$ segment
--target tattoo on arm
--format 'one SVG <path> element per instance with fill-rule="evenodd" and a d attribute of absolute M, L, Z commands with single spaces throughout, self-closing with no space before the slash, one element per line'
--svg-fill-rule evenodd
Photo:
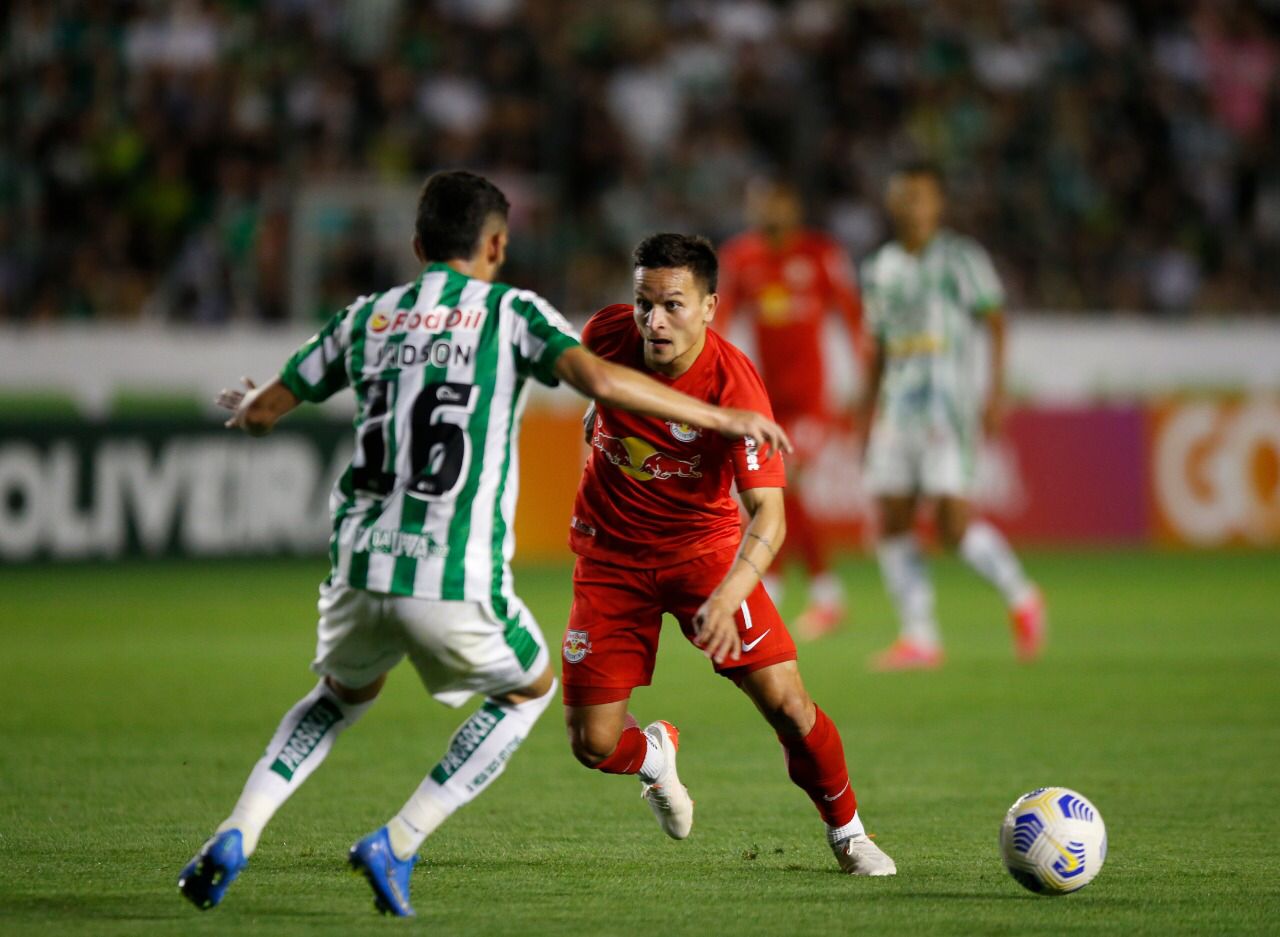
<path fill-rule="evenodd" d="M 763 579 L 764 574 L 757 564 L 750 559 L 749 557 L 742 553 L 739 553 L 737 559 L 742 561 L 752 568 L 760 579 Z"/>
<path fill-rule="evenodd" d="M 776 559 L 776 551 L 773 547 L 770 539 L 766 538 L 755 532 L 751 531 L 747 531 L 747 536 L 757 540 L 767 549 L 770 554 L 770 556 Z"/>

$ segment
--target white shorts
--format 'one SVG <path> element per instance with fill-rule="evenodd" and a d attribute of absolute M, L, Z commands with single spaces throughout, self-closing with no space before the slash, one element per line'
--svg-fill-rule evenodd
<path fill-rule="evenodd" d="M 868 492 L 878 496 L 912 496 L 969 498 L 972 489 L 977 459 L 971 433 L 968 439 L 948 424 L 920 422 L 906 425 L 878 419 L 871 431 L 865 468 L 865 481 Z"/>
<path fill-rule="evenodd" d="M 312 668 L 320 676 L 328 676 L 347 687 L 363 687 L 373 682 L 408 655 L 430 695 L 447 706 L 460 707 L 474 694 L 496 695 L 530 685 L 547 666 L 550 659 L 541 630 L 529 611 L 518 601 L 512 605 L 513 624 L 506 625 L 481 603 L 469 601 L 444 601 L 371 592 L 346 585 L 323 584 L 320 589 L 317 649 Z"/>

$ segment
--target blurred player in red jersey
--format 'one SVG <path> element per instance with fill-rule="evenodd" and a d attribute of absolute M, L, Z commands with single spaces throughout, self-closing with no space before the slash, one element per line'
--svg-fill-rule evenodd
<path fill-rule="evenodd" d="M 795 189 L 785 181 L 760 179 L 747 192 L 747 213 L 753 229 L 728 241 L 721 250 L 722 275 L 716 328 L 725 335 L 734 316 L 749 319 L 755 334 L 756 356 L 777 417 L 797 448 L 791 464 L 793 483 L 801 476 L 807 464 L 818 455 L 830 431 L 832 417 L 828 403 L 823 349 L 825 320 L 834 311 L 840 315 L 859 355 L 862 342 L 862 312 L 851 262 L 842 247 L 828 235 L 802 226 L 801 201 Z M 785 498 L 789 537 L 809 573 L 808 606 L 795 623 L 802 636 L 818 637 L 836 628 L 845 613 L 842 583 L 830 569 L 827 553 L 806 507 L 799 487 L 792 487 Z M 768 588 L 779 599 L 779 586 L 771 575 Z"/>
<path fill-rule="evenodd" d="M 860 875 L 893 875 L 896 865 L 864 833 L 838 730 L 807 694 L 798 671 L 795 645 L 760 581 L 786 536 L 782 455 L 759 448 L 751 438 L 727 439 L 686 424 L 636 415 L 597 403 L 588 414 L 585 426 L 592 449 L 575 502 L 569 542 L 578 558 L 574 574 L 574 598 L 563 646 L 566 719 L 573 753 L 584 764 L 608 773 L 639 775 L 649 805 L 666 833 L 681 840 L 691 832 L 694 805 L 676 772 L 677 731 L 668 721 L 654 721 L 642 731 L 627 709 L 632 689 L 651 683 L 663 612 L 672 613 L 686 636 L 754 702 L 782 744 L 790 778 L 811 798 L 827 826 L 828 840 L 843 871 Z M 769 414 L 769 398 L 754 368 L 739 350 L 707 328 L 717 310 L 717 258 L 706 239 L 661 233 L 644 240 L 634 252 L 635 305 L 612 305 L 594 315 L 583 331 L 584 346 L 606 360 L 631 367 L 693 397 L 726 406 L 747 407 Z M 750 520 L 744 532 L 730 486 L 735 482 Z"/>

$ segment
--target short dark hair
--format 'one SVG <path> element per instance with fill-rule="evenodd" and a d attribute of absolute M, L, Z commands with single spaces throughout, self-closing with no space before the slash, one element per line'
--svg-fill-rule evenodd
<path fill-rule="evenodd" d="M 427 179 L 421 191 L 418 202 L 415 229 L 424 256 L 429 262 L 471 257 L 477 248 L 485 224 L 491 215 L 497 214 L 505 220 L 509 210 L 509 203 L 503 192 L 487 179 L 474 173 L 459 170 L 435 173 Z"/>
<path fill-rule="evenodd" d="M 633 252 L 633 263 L 635 268 L 687 268 L 703 285 L 708 294 L 716 292 L 718 280 L 718 260 L 712 243 L 706 237 L 673 233 L 659 233 L 647 237 L 638 244 Z"/>
<path fill-rule="evenodd" d="M 931 178 L 941 190 L 945 190 L 946 186 L 945 176 L 941 167 L 937 162 L 927 159 L 914 159 L 901 163 L 895 170 L 893 175 L 912 176 L 923 176 Z"/>

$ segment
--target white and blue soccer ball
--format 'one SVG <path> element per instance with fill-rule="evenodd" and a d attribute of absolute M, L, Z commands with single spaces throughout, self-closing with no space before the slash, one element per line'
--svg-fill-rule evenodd
<path fill-rule="evenodd" d="M 1001 856 L 1011 876 L 1031 892 L 1047 895 L 1059 895 L 1077 891 L 1095 879 L 1104 863 L 1107 851 L 1106 829 L 1100 813 L 1088 799 L 1073 790 L 1060 787 L 1048 787 L 1034 790 L 1020 797 L 1008 811 L 1000 831 Z"/>

